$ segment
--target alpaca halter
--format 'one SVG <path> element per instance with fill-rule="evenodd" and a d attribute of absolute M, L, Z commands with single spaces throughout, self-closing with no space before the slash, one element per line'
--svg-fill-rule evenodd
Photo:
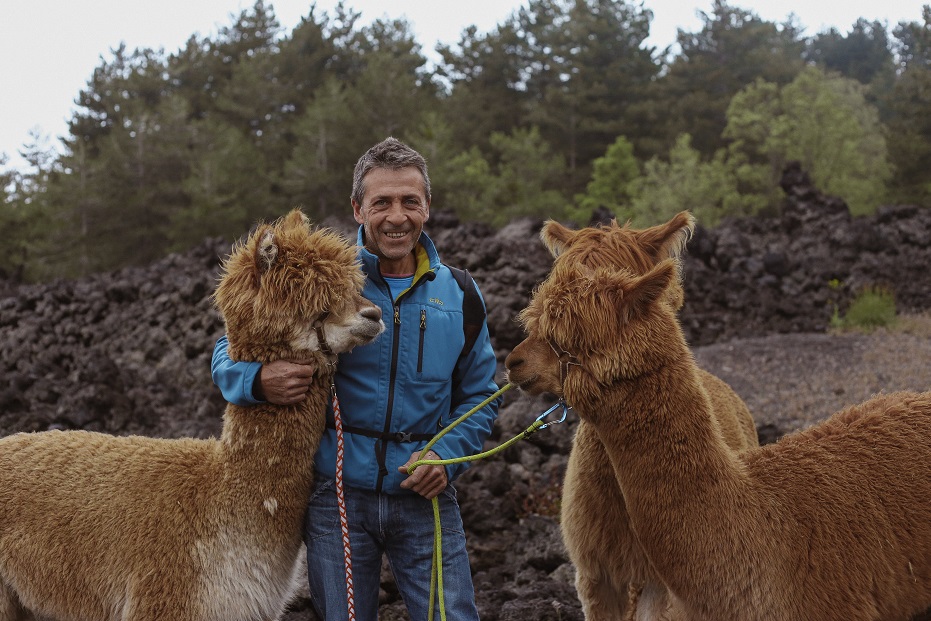
<path fill-rule="evenodd" d="M 547 341 L 551 348 L 557 356 L 560 367 L 560 382 L 561 386 L 564 385 L 570 366 L 581 366 L 581 363 L 578 357 L 567 351 L 563 350 L 557 346 L 554 340 L 550 339 Z"/>
<path fill-rule="evenodd" d="M 336 356 L 326 341 L 324 330 L 324 321 L 330 316 L 330 311 L 324 310 L 312 324 L 317 336 L 319 346 L 321 351 L 328 359 L 328 366 L 335 366 Z"/>

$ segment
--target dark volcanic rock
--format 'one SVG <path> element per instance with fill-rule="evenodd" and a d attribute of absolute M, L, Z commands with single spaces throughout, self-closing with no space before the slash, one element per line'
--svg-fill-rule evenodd
<path fill-rule="evenodd" d="M 781 217 L 726 221 L 713 231 L 699 226 L 689 245 L 685 265 L 686 302 L 680 316 L 687 337 L 694 346 L 718 341 L 777 333 L 824 332 L 836 307 L 841 313 L 864 287 L 886 286 L 894 293 L 899 311 L 914 312 L 931 308 L 931 284 L 926 267 L 931 261 L 931 210 L 914 206 L 882 206 L 872 217 L 852 218 L 842 200 L 822 195 L 811 185 L 806 174 L 791 166 L 782 179 L 786 197 Z"/>

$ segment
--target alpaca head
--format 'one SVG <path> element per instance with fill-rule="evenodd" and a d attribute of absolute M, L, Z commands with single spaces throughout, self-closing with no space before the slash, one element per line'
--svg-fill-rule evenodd
<path fill-rule="evenodd" d="M 609 248 L 607 260 L 598 249 L 604 246 L 601 233 L 584 230 L 575 233 L 555 259 L 550 275 L 535 291 L 528 307 L 519 315 L 528 336 L 508 357 L 505 363 L 510 381 L 531 394 L 551 393 L 563 398 L 586 416 L 594 416 L 595 412 L 584 407 L 600 389 L 622 381 L 635 379 L 655 370 L 680 354 L 684 343 L 674 315 L 682 299 L 678 261 L 672 258 L 657 261 L 638 272 L 624 265 L 616 265 L 617 255 Z M 560 364 L 560 353 L 573 356 L 579 365 Z M 558 229 L 560 241 L 567 237 L 562 229 Z"/>
<path fill-rule="evenodd" d="M 384 330 L 380 309 L 360 295 L 364 280 L 354 246 L 334 232 L 323 229 L 313 229 L 303 212 L 294 210 L 271 224 L 262 224 L 243 242 L 236 245 L 223 266 L 223 273 L 214 296 L 218 308 L 224 318 L 229 342 L 229 355 L 235 360 L 255 360 L 263 363 L 278 359 L 308 361 L 322 356 L 316 323 L 322 329 L 325 342 L 335 354 L 370 342 Z"/>
<path fill-rule="evenodd" d="M 664 224 L 640 230 L 632 228 L 629 223 L 620 227 L 614 219 L 610 224 L 573 230 L 553 221 L 547 221 L 541 231 L 541 238 L 554 257 L 565 256 L 567 261 L 593 268 L 602 267 L 626 268 L 635 274 L 644 274 L 661 261 L 670 258 L 678 260 L 694 229 L 695 223 L 694 217 L 683 211 Z M 684 294 L 680 284 L 669 289 L 669 303 L 677 310 L 684 303 Z"/>

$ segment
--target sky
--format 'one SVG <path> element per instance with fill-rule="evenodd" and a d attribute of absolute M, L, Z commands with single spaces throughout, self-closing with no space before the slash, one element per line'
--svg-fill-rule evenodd
<path fill-rule="evenodd" d="M 73 102 L 102 60 L 112 60 L 111 50 L 124 42 L 129 50 L 149 47 L 175 53 L 191 35 L 208 38 L 230 24 L 241 11 L 252 7 L 255 0 L 160 0 L 151 3 L 134 0 L 3 0 L 3 15 L 0 27 L 0 153 L 8 156 L 6 167 L 26 168 L 18 153 L 35 132 L 43 145 L 58 147 L 75 109 Z M 479 32 L 488 32 L 508 18 L 525 0 L 346 0 L 345 5 L 361 13 L 361 25 L 379 18 L 406 18 L 428 58 L 437 42 L 455 44 L 466 26 L 475 25 Z M 921 7 L 930 0 L 731 0 L 730 5 L 752 11 L 765 20 L 783 22 L 793 13 L 810 36 L 833 26 L 845 34 L 859 17 L 895 25 L 901 21 L 921 21 Z M 713 0 L 642 0 L 654 14 L 648 44 L 663 48 L 674 43 L 678 29 L 696 33 L 701 27 L 700 12 L 710 12 Z M 309 11 L 309 0 L 268 0 L 285 32 L 290 32 Z M 317 14 L 331 13 L 338 0 L 317 0 Z"/>

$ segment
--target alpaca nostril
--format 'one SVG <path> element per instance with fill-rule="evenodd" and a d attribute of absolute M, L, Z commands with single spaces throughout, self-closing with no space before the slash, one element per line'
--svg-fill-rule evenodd
<path fill-rule="evenodd" d="M 512 358 L 512 356 L 508 356 L 505 361 L 505 367 L 510 371 L 522 365 L 525 361 L 521 358 Z"/>
<path fill-rule="evenodd" d="M 376 306 L 371 306 L 363 309 L 360 314 L 367 319 L 374 321 L 379 321 L 382 317 L 382 312 L 380 308 Z"/>

